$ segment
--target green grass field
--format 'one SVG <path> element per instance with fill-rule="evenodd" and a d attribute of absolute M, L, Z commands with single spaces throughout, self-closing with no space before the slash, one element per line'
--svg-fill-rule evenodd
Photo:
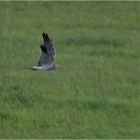
<path fill-rule="evenodd" d="M 114 138 L 140 138 L 140 2 L 50 2 L 1 2 L 0 3 L 0 138 L 58 138 L 80 138 L 78 139 L 95 138 L 105 139 Z M 39 46 L 42 40 L 41 35 L 42 31 L 47 31 L 54 41 L 57 50 L 57 54 L 55 62 L 61 66 L 60 70 L 56 71 L 31 71 L 30 68 L 37 63 L 40 49 Z"/>

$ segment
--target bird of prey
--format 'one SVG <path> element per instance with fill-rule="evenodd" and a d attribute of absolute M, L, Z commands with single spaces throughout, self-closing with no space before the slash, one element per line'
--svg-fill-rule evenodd
<path fill-rule="evenodd" d="M 30 69 L 35 70 L 55 70 L 59 68 L 59 67 L 58 65 L 53 63 L 54 61 L 55 55 L 56 57 L 56 52 L 52 39 L 50 38 L 49 37 L 47 33 L 44 32 L 42 33 L 43 41 L 40 46 L 41 50 L 40 57 L 39 55 L 38 65 L 36 66 L 34 66 Z"/>

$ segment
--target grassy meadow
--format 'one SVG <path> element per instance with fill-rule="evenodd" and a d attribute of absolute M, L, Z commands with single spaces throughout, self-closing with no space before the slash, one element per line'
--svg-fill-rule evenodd
<path fill-rule="evenodd" d="M 57 139 L 76 138 L 82 139 L 91 138 L 100 139 L 119 138 L 124 139 L 133 138 L 140 138 L 140 2 L 50 2 L 9 2 L 0 1 L 0 6 L 0 138 L 14 138 L 12 139 L 28 138 L 32 139 L 39 138 Z M 29 69 L 37 63 L 40 50 L 39 46 L 42 40 L 41 33 L 46 30 L 53 40 L 57 50 L 57 54 L 55 62 L 61 66 L 60 70 L 56 71 L 33 71 Z"/>

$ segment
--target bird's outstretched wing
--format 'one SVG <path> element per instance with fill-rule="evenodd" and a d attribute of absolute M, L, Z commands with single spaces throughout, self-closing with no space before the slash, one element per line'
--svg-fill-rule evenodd
<path fill-rule="evenodd" d="M 42 35 L 43 38 L 43 42 L 40 46 L 41 50 L 45 53 L 48 54 L 46 53 L 50 54 L 50 55 L 55 53 L 54 50 L 55 52 L 53 43 L 52 39 L 50 39 L 47 33 L 43 32 Z"/>
<path fill-rule="evenodd" d="M 48 34 L 43 32 L 42 34 L 43 40 L 42 44 L 40 45 L 41 51 L 41 55 L 40 55 L 38 64 L 40 65 L 49 63 L 53 63 L 55 55 L 56 55 L 56 51 L 54 46 L 53 43 L 52 39 L 49 38 Z"/>
<path fill-rule="evenodd" d="M 50 39 L 47 33 L 43 32 L 42 35 L 44 43 L 45 42 L 49 42 Z"/>

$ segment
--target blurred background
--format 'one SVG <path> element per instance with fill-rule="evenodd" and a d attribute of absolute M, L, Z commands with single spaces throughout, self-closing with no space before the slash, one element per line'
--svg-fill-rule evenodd
<path fill-rule="evenodd" d="M 139 109 L 140 105 L 139 101 L 140 97 L 140 78 L 139 80 L 140 72 L 140 38 L 140 2 L 125 2 L 114 2 L 85 2 L 87 1 L 67 2 L 46 1 L 38 2 L 29 1 L 23 2 L 13 1 L 1 1 L 0 4 L 0 138 L 90 138 L 140 138 L 140 121 L 139 117 L 140 113 Z M 46 72 L 31 71 L 30 68 L 37 63 L 40 51 L 39 47 L 42 40 L 41 36 L 42 32 L 48 32 L 49 36 L 53 39 L 57 52 L 55 63 L 59 64 L 61 69 L 57 71 Z"/>

